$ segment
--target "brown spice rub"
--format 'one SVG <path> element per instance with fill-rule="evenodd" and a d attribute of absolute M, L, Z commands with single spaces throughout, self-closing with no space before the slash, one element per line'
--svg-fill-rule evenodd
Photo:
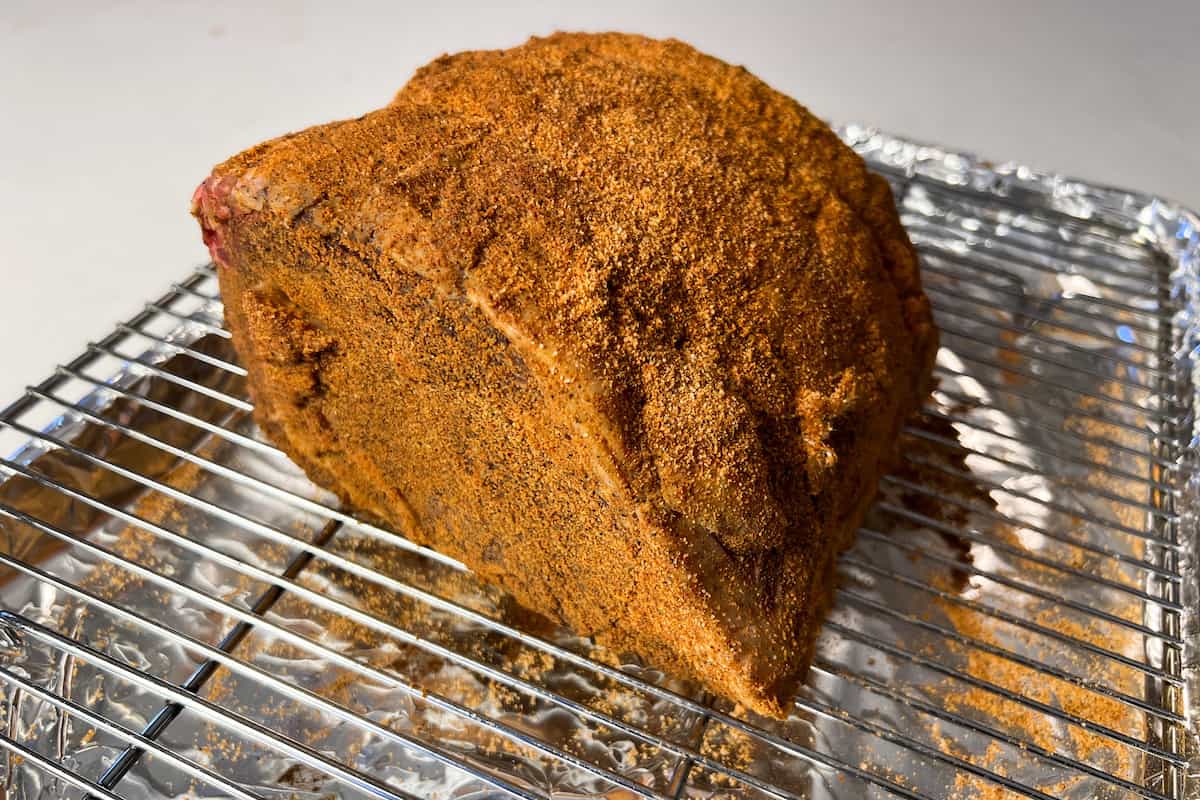
<path fill-rule="evenodd" d="M 448 55 L 421 69 L 388 107 L 353 120 L 320 126 L 259 145 L 218 166 L 197 192 L 195 209 L 217 264 L 228 317 L 264 430 L 319 482 L 337 491 L 349 504 L 459 558 L 533 608 L 761 711 L 780 714 L 808 660 L 835 553 L 847 544 L 890 454 L 899 424 L 925 393 L 937 339 L 910 244 L 898 222 L 889 188 L 814 115 L 749 74 L 678 43 L 625 35 L 558 34 L 511 50 Z"/>

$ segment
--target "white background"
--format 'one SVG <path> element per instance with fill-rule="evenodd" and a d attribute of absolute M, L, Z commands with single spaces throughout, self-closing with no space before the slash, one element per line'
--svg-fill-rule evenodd
<path fill-rule="evenodd" d="M 248 3 L 0 2 L 0 405 L 101 334 L 206 256 L 187 208 L 191 191 L 214 163 L 265 138 L 333 118 L 354 116 L 385 103 L 416 67 L 445 51 L 513 46 L 531 34 L 561 29 L 614 29 L 680 37 L 730 62 L 741 63 L 829 120 L 868 122 L 908 136 L 1173 198 L 1200 207 L 1200 2 L 913 2 L 906 0 L 839 2 L 603 2 L 580 7 L 540 2 L 509 6 L 428 0 L 420 3 L 333 0 Z"/>

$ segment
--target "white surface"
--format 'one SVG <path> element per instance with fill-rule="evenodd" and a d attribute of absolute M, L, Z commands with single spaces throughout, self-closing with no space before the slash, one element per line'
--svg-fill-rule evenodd
<path fill-rule="evenodd" d="M 867 122 L 918 138 L 1112 184 L 1144 189 L 1200 207 L 1200 2 L 942 3 L 878 0 L 847 3 L 609 1 L 576 9 L 560 4 L 493 5 L 429 0 L 419 3 L 283 2 L 266 4 L 110 2 L 53 3 L 0 1 L 0 405 L 40 378 L 206 256 L 188 211 L 190 193 L 214 163 L 264 138 L 383 105 L 416 67 L 444 51 L 508 46 L 552 29 L 625 30 L 682 38 L 728 61 L 740 63 L 830 120 Z"/>

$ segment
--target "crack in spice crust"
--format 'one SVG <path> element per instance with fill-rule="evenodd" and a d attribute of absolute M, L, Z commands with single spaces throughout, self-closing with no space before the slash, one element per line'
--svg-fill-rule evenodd
<path fill-rule="evenodd" d="M 387 107 L 354 120 L 323 125 L 259 145 L 218 166 L 196 193 L 195 208 L 218 268 L 228 318 L 265 431 L 316 479 L 358 509 L 459 558 L 533 608 L 765 713 L 781 714 L 809 659 L 835 555 L 846 546 L 875 489 L 902 421 L 926 393 L 937 339 L 909 242 L 897 219 L 889 187 L 807 110 L 747 73 L 678 43 L 617 34 L 557 34 L 512 50 L 447 55 L 420 70 Z"/>

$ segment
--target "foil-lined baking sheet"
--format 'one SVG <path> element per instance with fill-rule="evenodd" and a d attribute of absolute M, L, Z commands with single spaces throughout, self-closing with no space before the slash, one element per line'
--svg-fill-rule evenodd
<path fill-rule="evenodd" d="M 837 599 L 822 632 L 815 667 L 787 722 L 761 718 L 528 613 L 453 561 L 349 516 L 270 445 L 253 425 L 242 373 L 223 329 L 214 275 L 204 267 L 0 417 L 0 743 L 6 746 L 0 779 L 13 799 L 76 797 L 102 788 L 119 797 L 590 797 L 1039 798 L 1200 797 L 1192 767 L 1197 636 L 1192 418 L 1200 245 L 1194 215 L 1169 202 L 927 147 L 852 125 L 842 135 L 891 182 L 942 331 L 935 393 L 901 438 L 902 464 L 887 479 L 855 546 L 842 557 Z"/>

